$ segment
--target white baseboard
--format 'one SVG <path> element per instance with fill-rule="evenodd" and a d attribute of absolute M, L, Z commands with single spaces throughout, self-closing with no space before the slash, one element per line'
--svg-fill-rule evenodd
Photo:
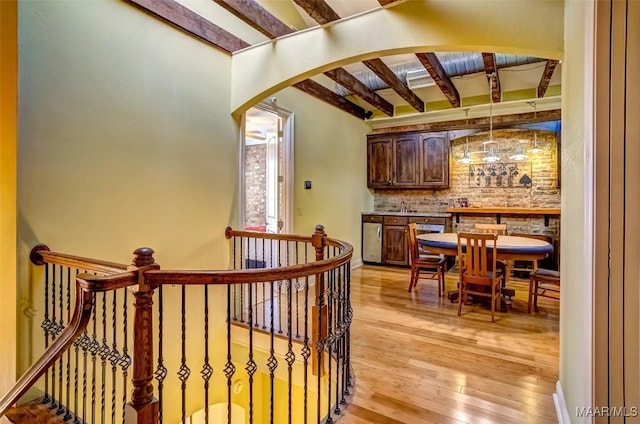
<path fill-rule="evenodd" d="M 363 262 L 362 259 L 356 259 L 351 262 L 351 268 L 352 270 L 360 267 L 363 266 Z"/>
<path fill-rule="evenodd" d="M 553 395 L 553 398 L 558 420 L 559 424 L 571 424 L 571 423 L 566 403 L 564 397 L 560 381 L 556 381 L 556 391 Z"/>

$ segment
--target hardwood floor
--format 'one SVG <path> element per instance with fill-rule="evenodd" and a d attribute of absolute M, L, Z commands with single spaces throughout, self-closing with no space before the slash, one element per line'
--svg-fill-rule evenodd
<path fill-rule="evenodd" d="M 548 299 L 539 299 L 540 313 L 527 315 L 528 280 L 512 280 L 509 285 L 517 290 L 508 313 L 500 313 L 495 323 L 491 324 L 489 308 L 482 305 L 463 305 L 462 317 L 457 317 L 457 306 L 444 297 L 438 299 L 436 281 L 420 280 L 415 293 L 408 293 L 409 269 L 365 266 L 352 271 L 352 304 L 354 315 L 351 329 L 352 341 L 352 365 L 357 379 L 355 394 L 340 422 L 348 424 L 495 423 L 540 423 L 557 422 L 552 395 L 558 378 L 559 302 Z M 456 289 L 457 273 L 448 273 L 446 281 L 446 292 Z"/>

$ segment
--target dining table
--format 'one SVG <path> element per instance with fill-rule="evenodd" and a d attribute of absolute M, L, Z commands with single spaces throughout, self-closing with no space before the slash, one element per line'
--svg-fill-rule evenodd
<path fill-rule="evenodd" d="M 497 260 L 511 261 L 522 260 L 541 260 L 553 253 L 553 245 L 543 240 L 533 238 L 517 236 L 499 235 L 496 242 Z M 454 257 L 458 255 L 458 242 L 457 233 L 450 232 L 448 233 L 425 233 L 417 235 L 418 244 L 423 248 L 431 253 Z M 505 274 L 504 285 L 506 286 L 509 277 Z M 511 290 L 508 290 L 506 295 L 511 296 Z M 464 245 L 464 239 L 460 242 Z"/>

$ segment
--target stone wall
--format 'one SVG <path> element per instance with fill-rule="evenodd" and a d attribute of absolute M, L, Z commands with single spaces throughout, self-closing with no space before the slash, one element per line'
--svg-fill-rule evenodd
<path fill-rule="evenodd" d="M 450 188 L 445 190 L 377 190 L 374 194 L 374 211 L 389 211 L 398 210 L 402 201 L 408 205 L 408 209 L 420 212 L 444 211 L 453 199 L 462 197 L 467 199 L 469 207 L 556 208 L 560 208 L 561 201 L 558 183 L 558 162 L 556 136 L 552 131 L 536 131 L 540 153 L 530 154 L 526 160 L 517 162 L 508 158 L 507 148 L 513 146 L 520 140 L 529 140 L 522 144 L 525 152 L 533 146 L 534 130 L 506 129 L 493 131 L 494 139 L 500 141 L 496 145 L 501 159 L 493 169 L 485 167 L 485 176 L 480 176 L 483 164 L 480 153 L 472 153 L 471 157 L 475 160 L 472 164 L 459 164 L 456 159 L 462 157 L 466 143 L 465 136 L 451 140 L 450 167 Z M 536 233 L 559 237 L 559 216 L 551 217 L 548 227 L 544 227 L 544 216 L 513 216 L 503 215 L 501 221 L 507 224 L 509 233 Z M 461 215 L 459 224 L 453 223 L 454 232 L 471 229 L 476 222 L 496 223 L 496 216 L 468 215 Z M 468 137 L 470 153 L 482 151 L 484 141 L 488 139 L 488 133 L 479 133 Z M 532 182 L 526 185 L 519 183 L 525 172 Z M 497 174 L 503 174 L 500 180 Z"/>
<path fill-rule="evenodd" d="M 256 145 L 247 145 L 245 149 L 245 200 L 246 204 L 245 213 L 245 226 L 262 226 L 266 224 L 266 148 L 266 144 L 258 144 Z"/>

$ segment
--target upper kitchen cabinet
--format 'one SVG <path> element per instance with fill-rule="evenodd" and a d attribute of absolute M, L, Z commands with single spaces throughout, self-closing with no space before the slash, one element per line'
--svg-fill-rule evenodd
<path fill-rule="evenodd" d="M 418 183 L 421 187 L 436 188 L 449 188 L 449 146 L 448 133 L 427 133 L 425 134 L 420 134 L 420 148 L 421 160 L 420 175 Z"/>
<path fill-rule="evenodd" d="M 415 188 L 438 189 L 449 188 L 449 146 L 447 132 L 443 133 L 416 133 L 375 135 L 368 137 L 368 188 Z"/>

